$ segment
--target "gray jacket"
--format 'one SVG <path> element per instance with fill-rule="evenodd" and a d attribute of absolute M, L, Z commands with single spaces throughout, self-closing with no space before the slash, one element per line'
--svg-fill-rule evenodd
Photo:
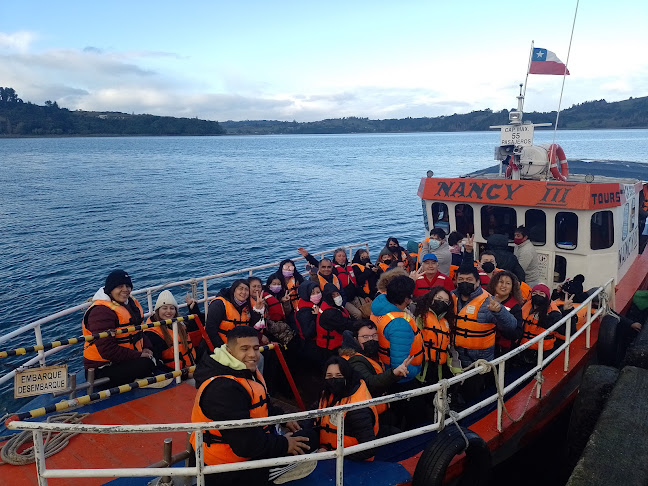
<path fill-rule="evenodd" d="M 447 240 L 442 241 L 439 247 L 433 251 L 429 249 L 429 244 L 428 240 L 423 240 L 422 247 L 420 255 L 421 259 L 426 253 L 431 253 L 437 256 L 438 262 L 438 271 L 446 275 L 448 275 L 450 271 L 450 267 L 452 262 L 452 254 L 448 245 Z"/>
<path fill-rule="evenodd" d="M 514 254 L 518 259 L 519 262 L 525 273 L 526 278 L 525 282 L 531 287 L 535 286 L 536 284 L 540 283 L 540 264 L 536 250 L 531 240 L 528 239 L 519 245 L 515 245 L 514 250 Z"/>

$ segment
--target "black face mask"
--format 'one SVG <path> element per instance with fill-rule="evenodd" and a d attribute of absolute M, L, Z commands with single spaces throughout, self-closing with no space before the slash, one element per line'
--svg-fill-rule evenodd
<path fill-rule="evenodd" d="M 537 295 L 533 295 L 531 298 L 532 303 L 535 307 L 539 308 L 543 308 L 547 306 L 548 304 L 548 299 L 544 296 Z"/>
<path fill-rule="evenodd" d="M 325 379 L 324 387 L 326 391 L 335 396 L 341 397 L 344 392 L 346 385 L 346 379 L 342 377 L 343 378 L 329 378 Z"/>
<path fill-rule="evenodd" d="M 444 313 L 448 311 L 450 304 L 443 301 L 438 300 L 434 300 L 431 305 L 431 309 L 437 316 Z"/>
<path fill-rule="evenodd" d="M 370 259 L 368 258 L 361 258 L 361 260 L 360 260 L 362 264 L 366 264 L 370 262 Z"/>
<path fill-rule="evenodd" d="M 396 253 L 398 251 L 398 247 L 396 246 L 389 246 L 389 250 L 393 253 Z"/>
<path fill-rule="evenodd" d="M 391 259 L 387 259 L 383 260 L 383 263 L 387 265 L 389 265 L 393 262 L 392 261 Z"/>
<path fill-rule="evenodd" d="M 482 268 L 486 273 L 490 273 L 494 271 L 495 269 L 495 265 L 491 262 L 486 262 L 482 264 Z"/>
<path fill-rule="evenodd" d="M 467 296 L 469 296 L 474 292 L 475 288 L 474 284 L 470 282 L 461 282 L 457 284 L 457 289 L 460 295 Z"/>
<path fill-rule="evenodd" d="M 371 357 L 369 358 L 377 357 L 379 352 L 379 345 L 378 341 L 374 340 L 370 340 L 363 343 L 363 354 L 366 356 Z"/>

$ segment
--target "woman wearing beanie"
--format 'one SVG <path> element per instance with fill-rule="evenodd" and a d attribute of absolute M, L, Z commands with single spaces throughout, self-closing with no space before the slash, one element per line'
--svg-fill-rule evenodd
<path fill-rule="evenodd" d="M 150 343 L 141 330 L 98 339 L 84 343 L 84 367 L 87 375 L 88 370 L 95 369 L 95 379 L 106 377 L 110 378 L 109 387 L 130 383 L 140 378 L 151 376 L 155 365 Z M 135 298 L 131 297 L 132 281 L 129 275 L 123 270 L 115 270 L 108 275 L 104 286 L 97 291 L 92 299 L 92 304 L 83 317 L 82 327 L 84 336 L 107 331 L 114 331 L 119 328 L 142 324 L 143 316 L 142 308 Z"/>
<path fill-rule="evenodd" d="M 173 339 L 172 328 L 163 324 L 162 326 L 150 328 L 145 330 L 145 335 L 149 338 L 152 348 L 153 355 L 158 362 L 158 367 L 165 372 L 174 371 L 175 367 Z M 162 321 L 178 317 L 178 304 L 172 293 L 168 290 L 163 290 L 158 297 L 154 309 L 154 314 L 148 318 L 147 323 Z M 178 347 L 179 353 L 180 369 L 186 368 L 195 364 L 196 360 L 196 355 L 187 334 L 187 329 L 184 323 L 178 323 Z"/>

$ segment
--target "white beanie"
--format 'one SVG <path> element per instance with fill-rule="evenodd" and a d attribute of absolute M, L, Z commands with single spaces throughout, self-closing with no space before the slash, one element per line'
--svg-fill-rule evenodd
<path fill-rule="evenodd" d="M 169 290 L 164 290 L 159 294 L 153 311 L 157 311 L 161 306 L 166 305 L 173 305 L 177 310 L 178 305 L 176 300 L 173 295 Z"/>

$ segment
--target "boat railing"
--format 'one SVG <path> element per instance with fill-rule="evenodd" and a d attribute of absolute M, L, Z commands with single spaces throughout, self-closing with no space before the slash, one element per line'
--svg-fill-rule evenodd
<path fill-rule="evenodd" d="M 271 263 L 238 269 L 220 273 L 147 287 L 133 291 L 132 295 L 137 296 L 146 295 L 146 316 L 151 315 L 154 309 L 153 297 L 156 292 L 176 287 L 191 286 L 193 298 L 199 303 L 207 302 L 210 298 L 208 288 L 213 281 L 241 274 L 252 276 L 257 272 L 270 268 L 278 268 L 280 261 Z M 13 342 L 16 338 L 33 330 L 36 346 L 43 345 L 42 327 L 56 320 L 87 309 L 91 304 L 90 299 L 88 301 L 60 311 L 29 323 L 0 337 L 0 345 Z M 38 364 L 43 367 L 47 365 L 47 357 L 65 350 L 69 346 L 61 346 L 45 351 L 38 351 L 36 356 L 31 357 L 23 362 L 14 365 L 16 369 L 26 368 Z M 369 251 L 369 246 L 367 242 L 339 246 L 348 252 L 348 258 L 350 262 L 353 249 L 364 247 Z M 0 376 L 0 385 L 12 379 L 15 374 L 15 369 L 4 371 Z M 334 249 L 311 253 L 315 257 L 332 254 Z M 295 261 L 306 260 L 302 255 L 291 259 Z M 202 287 L 202 295 L 198 295 L 198 287 Z M 178 306 L 183 309 L 187 305 L 183 303 Z M 205 316 L 208 311 L 205 305 Z"/>
<path fill-rule="evenodd" d="M 497 401 L 497 428 L 501 433 L 506 395 L 534 376 L 537 400 L 541 397 L 542 379 L 542 370 L 564 351 L 564 372 L 568 372 L 570 363 L 569 350 L 575 339 L 585 332 L 585 347 L 590 349 L 590 335 L 592 322 L 606 312 L 614 291 L 613 277 L 596 290 L 581 304 L 544 332 L 502 356 L 488 362 L 479 360 L 469 369 L 449 379 L 444 379 L 433 385 L 350 404 L 259 419 L 251 419 L 197 423 L 117 425 L 73 424 L 65 423 L 12 421 L 7 424 L 8 429 L 32 430 L 36 465 L 40 486 L 46 485 L 49 478 L 113 477 L 196 476 L 198 486 L 205 485 L 204 475 L 230 471 L 267 467 L 275 467 L 302 462 L 336 459 L 336 486 L 343 486 L 344 456 L 389 444 L 430 432 L 441 430 L 447 426 L 458 426 L 458 421 Z M 58 432 L 112 434 L 195 432 L 195 455 L 196 465 L 192 467 L 156 468 L 67 469 L 46 469 L 43 433 Z M 336 450 L 308 454 L 209 466 L 203 464 L 203 435 L 205 430 L 221 430 L 270 425 L 315 418 L 329 415 L 337 430 Z M 432 423 L 418 428 L 344 448 L 344 417 L 346 412 L 384 403 L 389 403 L 427 394 L 434 394 L 435 417 Z M 496 391 L 481 401 L 459 412 L 451 412 L 447 399 L 448 388 L 477 375 L 494 371 L 497 375 Z M 510 384 L 503 386 L 506 363 L 535 344 L 539 344 L 537 364 Z M 570 324 L 566 325 L 565 342 L 547 356 L 542 351 L 545 338 L 564 324 L 569 322 L 583 308 L 587 308 L 587 318 L 582 327 L 572 334 Z M 599 308 L 592 314 L 592 301 L 599 296 Z"/>

